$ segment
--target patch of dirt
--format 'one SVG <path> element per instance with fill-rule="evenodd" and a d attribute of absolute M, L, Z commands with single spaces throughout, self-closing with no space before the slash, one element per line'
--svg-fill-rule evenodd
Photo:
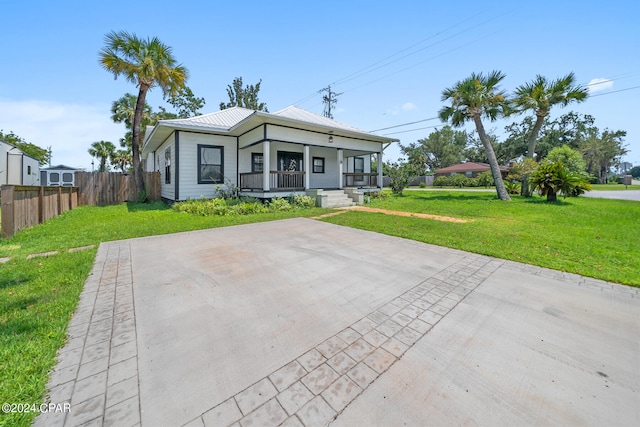
<path fill-rule="evenodd" d="M 458 218 L 436 215 L 416 213 L 397 211 L 361 206 L 354 206 L 352 207 L 340 208 L 346 210 L 355 210 L 368 212 L 381 213 L 389 215 L 392 215 L 408 217 L 413 217 L 429 219 L 441 221 L 459 223 L 463 223 L 472 222 L 472 220 L 467 220 Z"/>

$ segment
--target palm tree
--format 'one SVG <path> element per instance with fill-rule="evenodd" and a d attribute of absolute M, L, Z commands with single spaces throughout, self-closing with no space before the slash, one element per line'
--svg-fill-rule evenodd
<path fill-rule="evenodd" d="M 120 98 L 112 103 L 111 113 L 112 113 L 111 119 L 116 123 L 124 123 L 127 130 L 132 130 L 133 126 L 133 122 L 135 115 L 135 110 L 137 102 L 137 96 L 127 93 Z M 142 118 L 142 128 L 152 123 L 151 114 L 151 107 L 145 103 Z M 141 135 L 143 138 L 144 132 Z"/>
<path fill-rule="evenodd" d="M 100 63 L 104 69 L 113 74 L 116 79 L 121 74 L 129 81 L 137 85 L 139 90 L 132 125 L 132 149 L 134 173 L 138 195 L 142 195 L 145 191 L 140 158 L 140 147 L 145 100 L 148 90 L 156 86 L 161 88 L 165 96 L 175 96 L 184 85 L 188 77 L 188 71 L 184 66 L 177 64 L 170 47 L 164 44 L 157 38 L 142 39 L 125 31 L 108 33 L 105 37 L 105 46 L 101 51 L 99 57 Z"/>
<path fill-rule="evenodd" d="M 122 172 L 126 171 L 131 163 L 132 157 L 130 151 L 126 149 L 123 150 L 118 150 L 113 152 L 110 157 L 111 164 L 113 165 Z"/>
<path fill-rule="evenodd" d="M 542 76 L 538 75 L 532 82 L 524 84 L 516 88 L 515 95 L 513 102 L 516 107 L 520 111 L 532 110 L 535 114 L 536 120 L 532 130 L 527 139 L 527 144 L 528 150 L 526 156 L 530 158 L 534 157 L 537 140 L 541 128 L 552 107 L 559 104 L 564 107 L 572 102 L 581 102 L 587 99 L 588 94 L 588 90 L 584 87 L 575 84 L 575 77 L 572 72 L 564 77 L 551 81 Z M 531 193 L 528 187 L 528 175 L 523 178 L 522 194 L 529 197 Z"/>
<path fill-rule="evenodd" d="M 88 151 L 91 156 L 100 159 L 100 166 L 98 170 L 100 172 L 107 172 L 107 159 L 111 157 L 115 151 L 116 148 L 114 144 L 108 141 L 98 141 L 91 144 L 91 147 Z"/>
<path fill-rule="evenodd" d="M 496 155 L 481 120 L 483 116 L 495 121 L 499 115 L 504 115 L 508 106 L 504 91 L 498 90 L 498 84 L 504 79 L 505 75 L 498 71 L 493 71 L 487 75 L 473 73 L 469 78 L 456 83 L 453 87 L 445 89 L 442 94 L 442 101 L 451 101 L 451 106 L 444 106 L 439 113 L 441 120 L 446 121 L 451 120 L 451 124 L 455 127 L 462 127 L 466 121 L 470 120 L 474 122 L 480 139 L 484 147 L 490 166 L 499 199 L 509 201 L 510 197 L 504 185 Z"/>

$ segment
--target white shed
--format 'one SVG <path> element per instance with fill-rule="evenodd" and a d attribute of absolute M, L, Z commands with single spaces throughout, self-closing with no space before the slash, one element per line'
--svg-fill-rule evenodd
<path fill-rule="evenodd" d="M 0 185 L 21 185 L 36 186 L 40 185 L 39 168 L 39 161 L 36 159 L 26 154 L 16 147 L 4 141 L 0 141 Z"/>
<path fill-rule="evenodd" d="M 65 165 L 58 165 L 40 169 L 40 180 L 43 186 L 75 186 L 75 172 L 82 171 L 84 169 L 70 167 Z"/>

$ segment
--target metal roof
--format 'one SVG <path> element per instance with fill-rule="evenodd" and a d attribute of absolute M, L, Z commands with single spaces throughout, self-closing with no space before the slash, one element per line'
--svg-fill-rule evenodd
<path fill-rule="evenodd" d="M 385 137 L 368 132 L 294 106 L 291 106 L 274 113 L 251 110 L 239 107 L 234 107 L 209 114 L 183 119 L 160 120 L 155 127 L 148 127 L 142 148 L 143 152 L 154 151 L 175 130 L 195 131 L 226 134 L 232 136 L 237 136 L 263 123 L 268 123 L 292 126 L 314 131 L 326 132 L 331 134 L 355 137 L 383 143 L 398 141 L 397 139 Z"/>
<path fill-rule="evenodd" d="M 272 114 L 275 116 L 283 117 L 303 122 L 315 124 L 322 126 L 345 130 L 365 134 L 369 134 L 369 132 L 347 125 L 330 118 L 325 117 L 292 105 Z"/>
<path fill-rule="evenodd" d="M 162 120 L 158 122 L 164 125 L 171 125 L 179 127 L 188 127 L 209 128 L 217 130 L 229 130 L 248 117 L 256 112 L 256 111 L 239 107 L 234 107 L 216 112 L 184 119 L 178 119 Z"/>

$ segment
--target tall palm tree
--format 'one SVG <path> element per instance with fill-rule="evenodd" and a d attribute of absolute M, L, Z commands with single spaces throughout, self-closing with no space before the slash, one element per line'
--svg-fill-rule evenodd
<path fill-rule="evenodd" d="M 165 96 L 175 96 L 184 85 L 188 77 L 188 72 L 185 67 L 177 63 L 171 48 L 163 43 L 157 38 L 142 39 L 125 31 L 108 33 L 105 37 L 105 46 L 100 52 L 99 61 L 103 68 L 113 74 L 116 79 L 121 74 L 130 82 L 136 84 L 139 90 L 132 125 L 132 149 L 134 173 L 138 195 L 142 195 L 145 191 L 140 158 L 141 127 L 147 91 L 156 86 L 160 86 Z"/>
<path fill-rule="evenodd" d="M 521 112 L 530 110 L 535 113 L 536 120 L 532 130 L 527 139 L 527 144 L 528 150 L 526 156 L 530 158 L 534 157 L 537 140 L 541 128 L 552 107 L 556 105 L 566 106 L 572 102 L 583 102 L 588 96 L 588 91 L 585 87 L 575 84 L 575 76 L 573 72 L 569 74 L 553 81 L 548 80 L 543 76 L 539 75 L 531 82 L 521 85 L 516 88 L 515 95 L 513 102 L 516 108 Z M 528 178 L 526 175 L 523 180 L 522 191 L 523 195 L 528 196 L 531 194 L 528 186 Z"/>
<path fill-rule="evenodd" d="M 107 166 L 106 161 L 112 156 L 116 149 L 115 145 L 108 141 L 98 141 L 91 144 L 91 149 L 90 147 L 88 151 L 91 156 L 100 159 L 100 165 L 98 171 L 101 172 L 107 172 Z"/>
<path fill-rule="evenodd" d="M 473 73 L 470 77 L 458 82 L 453 86 L 444 90 L 441 97 L 441 101 L 451 101 L 451 105 L 443 107 L 439 112 L 440 119 L 446 122 L 450 120 L 453 127 L 462 127 L 466 121 L 473 121 L 487 156 L 499 199 L 509 201 L 510 197 L 505 188 L 498 162 L 492 145 L 482 123 L 482 116 L 494 121 L 501 115 L 504 115 L 508 107 L 508 102 L 505 96 L 505 92 L 498 89 L 498 84 L 504 79 L 505 75 L 499 71 L 493 71 L 487 75 Z"/>

